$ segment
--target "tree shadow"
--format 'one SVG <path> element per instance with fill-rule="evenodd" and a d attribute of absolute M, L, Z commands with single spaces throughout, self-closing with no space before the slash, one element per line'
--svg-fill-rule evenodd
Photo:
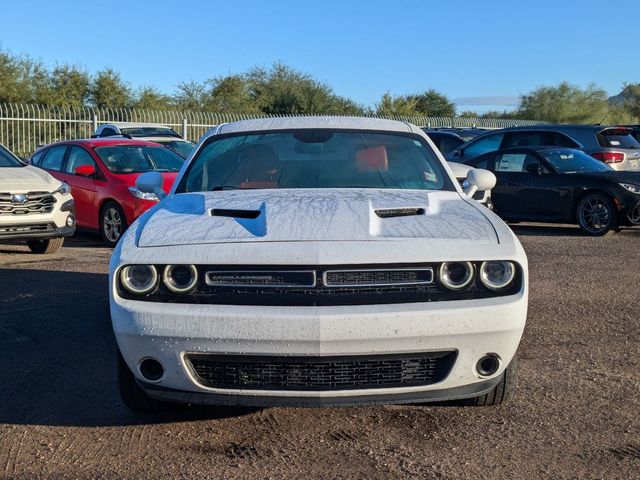
<path fill-rule="evenodd" d="M 182 421 L 205 418 L 217 418 L 241 415 L 256 410 L 248 409 L 201 407 L 177 408 L 147 416 L 134 415 L 122 403 L 118 393 L 116 377 L 116 344 L 110 321 L 108 302 L 108 275 L 92 273 L 9 269 L 0 269 L 3 291 L 0 301 L 0 361 L 3 367 L 0 371 L 0 423 L 69 426 L 109 426 Z"/>

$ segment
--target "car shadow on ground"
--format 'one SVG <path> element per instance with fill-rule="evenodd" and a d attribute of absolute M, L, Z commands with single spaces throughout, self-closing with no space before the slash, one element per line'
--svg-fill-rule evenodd
<path fill-rule="evenodd" d="M 546 224 L 518 223 L 507 223 L 516 235 L 521 236 L 583 236 L 588 239 L 590 237 L 583 233 L 577 225 L 572 225 L 560 224 L 562 225 Z M 606 235 L 640 235 L 640 227 L 622 227 L 617 231 L 611 231 Z"/>
<path fill-rule="evenodd" d="M 178 408 L 149 416 L 134 415 L 123 405 L 118 394 L 116 378 L 116 345 L 109 318 L 108 299 L 108 276 L 104 274 L 34 270 L 0 269 L 3 291 L 0 301 L 0 361 L 3 367 L 0 371 L 0 423 L 69 426 L 109 426 L 182 421 L 204 418 L 217 418 L 242 415 L 254 411 L 250 409 L 224 409 L 209 407 Z"/>

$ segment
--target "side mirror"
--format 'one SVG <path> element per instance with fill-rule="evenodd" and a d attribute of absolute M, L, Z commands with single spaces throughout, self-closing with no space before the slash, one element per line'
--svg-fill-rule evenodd
<path fill-rule="evenodd" d="M 529 173 L 531 173 L 535 175 L 541 175 L 542 173 L 541 167 L 539 163 L 530 163 L 525 166 L 525 170 Z"/>
<path fill-rule="evenodd" d="M 92 177 L 95 175 L 96 171 L 95 167 L 92 165 L 81 165 L 77 167 L 76 167 L 74 171 L 75 174 L 81 176 L 88 177 Z"/>
<path fill-rule="evenodd" d="M 482 169 L 472 169 L 467 173 L 466 182 L 467 185 L 464 192 L 467 196 L 472 197 L 477 190 L 483 191 L 490 190 L 495 187 L 496 179 L 495 175 L 490 171 Z"/>
<path fill-rule="evenodd" d="M 136 188 L 142 192 L 147 193 L 153 193 L 161 200 L 166 197 L 167 194 L 162 190 L 163 184 L 163 179 L 162 175 L 158 172 L 145 172 L 137 178 L 136 183 Z"/>
<path fill-rule="evenodd" d="M 459 147 L 452 152 L 452 156 L 455 157 L 461 157 L 462 155 L 462 149 Z"/>

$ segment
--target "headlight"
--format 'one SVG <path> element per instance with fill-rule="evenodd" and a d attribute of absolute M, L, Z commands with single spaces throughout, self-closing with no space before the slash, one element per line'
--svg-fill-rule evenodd
<path fill-rule="evenodd" d="M 512 282 L 515 276 L 515 266 L 512 262 L 504 261 L 488 261 L 481 264 L 479 277 L 482 283 L 488 288 L 492 290 L 500 290 L 509 286 Z"/>
<path fill-rule="evenodd" d="M 619 183 L 620 186 L 631 192 L 636 194 L 640 194 L 640 186 L 638 185 L 626 183 Z"/>
<path fill-rule="evenodd" d="M 157 196 L 153 193 L 149 193 L 143 192 L 139 190 L 135 187 L 129 187 L 129 192 L 130 190 L 131 194 L 140 199 L 146 200 L 157 201 L 159 200 Z"/>
<path fill-rule="evenodd" d="M 439 278 L 442 284 L 452 290 L 461 290 L 467 288 L 473 282 L 475 275 L 474 265 L 469 262 L 443 262 L 439 269 Z"/>
<path fill-rule="evenodd" d="M 175 293 L 186 293 L 192 290 L 196 286 L 198 279 L 198 271 L 194 265 L 169 265 L 165 267 L 163 275 L 163 280 L 168 289 Z"/>
<path fill-rule="evenodd" d="M 62 195 L 66 195 L 71 193 L 71 189 L 70 185 L 62 181 L 60 187 L 53 192 L 53 194 L 57 194 L 58 193 Z"/>
<path fill-rule="evenodd" d="M 151 265 L 130 265 L 122 269 L 120 273 L 120 280 L 125 289 L 135 294 L 145 294 L 150 292 L 156 287 L 158 279 L 158 274 L 156 268 Z"/>

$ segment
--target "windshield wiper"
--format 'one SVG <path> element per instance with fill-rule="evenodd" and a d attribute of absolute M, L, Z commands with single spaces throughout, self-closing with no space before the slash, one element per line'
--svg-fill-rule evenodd
<path fill-rule="evenodd" d="M 221 186 L 215 186 L 209 191 L 217 191 L 230 190 L 234 190 L 243 189 L 243 188 L 230 185 L 223 185 Z"/>

